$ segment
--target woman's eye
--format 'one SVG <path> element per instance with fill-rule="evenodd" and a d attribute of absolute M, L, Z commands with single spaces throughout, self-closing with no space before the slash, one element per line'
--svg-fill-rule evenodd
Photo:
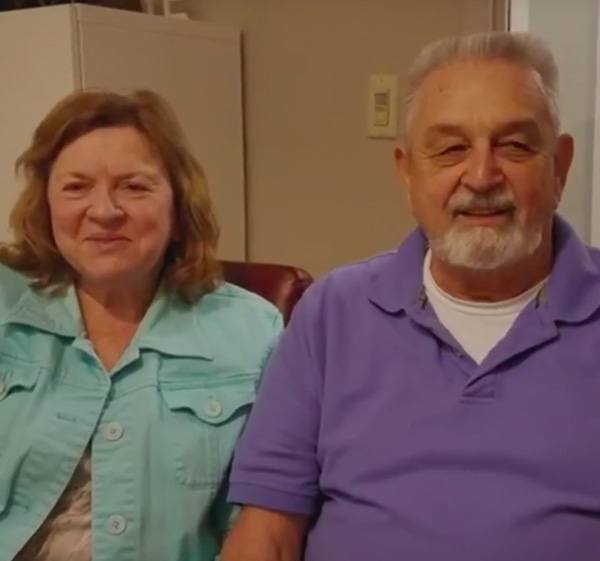
<path fill-rule="evenodd" d="M 64 185 L 63 184 L 62 190 L 65 192 L 71 193 L 75 193 L 82 192 L 85 188 L 85 184 L 81 183 L 73 182 L 72 183 L 68 183 Z"/>
<path fill-rule="evenodd" d="M 124 184 L 124 187 L 128 190 L 132 192 L 141 192 L 146 191 L 148 190 L 148 186 L 142 183 L 138 182 L 128 182 Z"/>

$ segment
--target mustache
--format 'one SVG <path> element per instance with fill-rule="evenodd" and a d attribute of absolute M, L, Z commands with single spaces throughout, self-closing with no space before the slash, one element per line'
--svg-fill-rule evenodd
<path fill-rule="evenodd" d="M 485 212 L 496 212 L 511 211 L 516 208 L 516 204 L 510 192 L 504 190 L 485 193 L 474 193 L 469 191 L 461 190 L 452 195 L 448 202 L 447 207 L 452 213 Z"/>

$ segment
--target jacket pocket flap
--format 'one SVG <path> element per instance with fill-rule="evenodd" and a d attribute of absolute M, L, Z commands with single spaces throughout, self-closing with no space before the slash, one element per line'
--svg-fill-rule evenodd
<path fill-rule="evenodd" d="M 0 401 L 15 389 L 30 389 L 34 387 L 39 377 L 40 371 L 40 367 L 33 364 L 25 364 L 13 365 L 0 359 Z"/>
<path fill-rule="evenodd" d="M 164 382 L 159 385 L 167 405 L 172 411 L 183 410 L 188 410 L 204 422 L 214 425 L 226 422 L 240 410 L 253 403 L 256 396 L 255 380 L 252 379 L 215 387 L 183 387 L 179 385 Z"/>

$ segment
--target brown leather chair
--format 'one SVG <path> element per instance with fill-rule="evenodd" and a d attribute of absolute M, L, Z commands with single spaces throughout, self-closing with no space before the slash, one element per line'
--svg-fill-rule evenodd
<path fill-rule="evenodd" d="M 305 290 L 313 281 L 312 276 L 306 271 L 296 267 L 278 264 L 226 261 L 222 261 L 223 271 L 225 280 L 258 294 L 272 303 L 281 311 L 285 325 L 289 320 L 292 310 Z"/>

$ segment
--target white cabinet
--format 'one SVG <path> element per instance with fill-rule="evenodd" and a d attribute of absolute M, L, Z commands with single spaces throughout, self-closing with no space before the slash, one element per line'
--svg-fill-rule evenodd
<path fill-rule="evenodd" d="M 73 4 L 12 11 L 0 13 L 0 150 L 0 237 L 7 238 L 8 215 L 19 190 L 13 171 L 14 160 L 28 144 L 34 127 L 56 101 L 75 88 L 104 87 L 124 91 L 139 88 L 151 88 L 164 96 L 173 106 L 191 143 L 194 152 L 205 169 L 222 230 L 220 257 L 239 260 L 245 256 L 244 161 L 240 32 L 229 27 L 86 5 Z"/>

